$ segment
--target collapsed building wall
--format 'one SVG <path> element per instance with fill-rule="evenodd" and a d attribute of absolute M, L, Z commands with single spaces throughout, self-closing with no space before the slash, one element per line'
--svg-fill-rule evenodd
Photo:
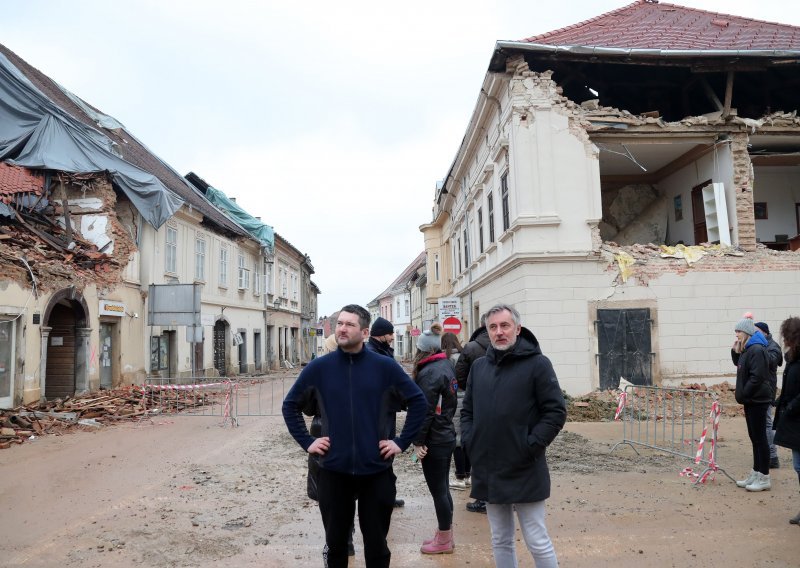
<path fill-rule="evenodd" d="M 120 199 L 105 174 L 73 175 L 55 172 L 41 174 L 2 163 L 0 169 L 17 168 L 16 175 L 41 181 L 37 190 L 28 192 L 24 184 L 3 191 L 3 210 L 0 216 L 0 287 L 3 291 L 0 318 L 11 331 L 14 347 L 5 397 L 0 394 L 6 405 L 141 382 L 145 371 L 137 361 L 142 341 L 141 321 L 132 316 L 142 311 L 143 301 L 139 287 L 124 283 L 123 272 L 137 249 L 134 239 L 137 217 L 124 196 Z M 129 325 L 119 325 L 128 319 Z"/>

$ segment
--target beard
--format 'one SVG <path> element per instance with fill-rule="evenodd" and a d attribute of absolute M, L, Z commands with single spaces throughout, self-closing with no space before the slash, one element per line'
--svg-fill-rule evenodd
<path fill-rule="evenodd" d="M 502 345 L 498 345 L 493 342 L 491 343 L 493 348 L 497 351 L 501 351 L 502 352 L 510 350 L 516 343 L 516 337 L 514 340 L 509 342 L 509 343 Z"/>
<path fill-rule="evenodd" d="M 337 343 L 339 347 L 346 349 L 355 347 L 364 342 L 361 336 L 357 336 L 353 338 L 349 338 L 346 336 L 337 336 Z"/>

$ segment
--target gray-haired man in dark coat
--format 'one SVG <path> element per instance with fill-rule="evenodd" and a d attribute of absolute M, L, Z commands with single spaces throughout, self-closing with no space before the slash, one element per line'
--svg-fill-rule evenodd
<path fill-rule="evenodd" d="M 558 566 L 554 547 L 545 527 L 545 501 L 550 495 L 550 478 L 545 456 L 545 448 L 554 440 L 566 421 L 566 407 L 562 392 L 550 360 L 543 354 L 533 333 L 521 326 L 519 312 L 509 305 L 497 305 L 486 312 L 486 324 L 491 344 L 485 357 L 479 359 L 471 366 L 461 417 L 462 439 L 472 462 L 472 497 L 486 501 L 492 536 L 493 552 L 497 568 L 517 566 L 514 515 L 516 510 L 522 534 L 538 568 Z"/>

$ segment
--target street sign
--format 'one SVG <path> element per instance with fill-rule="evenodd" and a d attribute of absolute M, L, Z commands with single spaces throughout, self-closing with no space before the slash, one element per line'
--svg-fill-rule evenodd
<path fill-rule="evenodd" d="M 411 329 L 410 334 L 413 337 L 417 337 L 421 334 L 421 330 L 420 329 L 415 327 Z"/>
<path fill-rule="evenodd" d="M 459 297 L 443 297 L 438 299 L 439 317 L 442 318 L 452 317 L 461 318 L 462 313 L 461 308 L 461 303 Z"/>
<path fill-rule="evenodd" d="M 442 325 L 444 332 L 449 332 L 453 333 L 457 335 L 461 332 L 462 327 L 462 323 L 458 318 L 454 317 L 448 317 L 443 320 Z"/>

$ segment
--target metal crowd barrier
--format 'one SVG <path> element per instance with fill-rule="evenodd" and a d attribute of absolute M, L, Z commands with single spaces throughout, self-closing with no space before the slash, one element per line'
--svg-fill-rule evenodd
<path fill-rule="evenodd" d="M 151 416 L 155 414 L 180 414 L 190 416 L 207 416 L 220 417 L 224 423 L 230 421 L 232 425 L 236 426 L 236 417 L 232 410 L 234 403 L 234 382 L 225 377 L 200 377 L 158 378 L 152 377 L 146 379 L 142 389 L 145 416 Z"/>
<path fill-rule="evenodd" d="M 282 415 L 282 403 L 288 391 L 294 383 L 296 377 L 265 377 L 236 379 L 233 383 L 232 412 L 236 418 L 244 416 L 261 417 Z"/>
<path fill-rule="evenodd" d="M 611 452 L 621 445 L 629 445 L 639 455 L 638 446 L 686 458 L 706 467 L 701 473 L 695 473 L 689 466 L 680 474 L 696 477 L 695 484 L 706 481 L 709 476 L 720 470 L 728 479 L 734 480 L 719 464 L 718 429 L 721 407 L 714 392 L 689 389 L 665 388 L 653 386 L 627 385 L 620 395 L 615 419 L 623 422 L 623 439 L 612 447 Z"/>
<path fill-rule="evenodd" d="M 213 377 L 147 378 L 143 387 L 143 404 L 146 416 L 157 414 L 180 414 L 190 416 L 207 416 L 218 417 L 236 427 L 240 416 L 259 417 L 280 416 L 283 401 L 295 378 L 262 376 L 264 377 Z"/>

